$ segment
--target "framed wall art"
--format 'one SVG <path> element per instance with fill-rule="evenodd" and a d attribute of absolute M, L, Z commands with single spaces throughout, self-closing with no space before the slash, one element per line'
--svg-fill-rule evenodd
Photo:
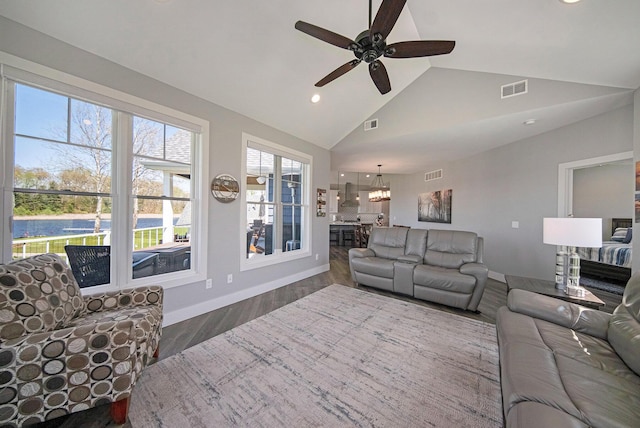
<path fill-rule="evenodd" d="M 317 208 L 316 213 L 317 217 L 325 217 L 327 214 L 327 193 L 326 189 L 317 188 L 316 197 Z"/>
<path fill-rule="evenodd" d="M 452 189 L 445 190 L 442 190 L 419 194 L 418 199 L 418 221 L 427 222 L 446 223 L 451 224 L 452 214 Z"/>

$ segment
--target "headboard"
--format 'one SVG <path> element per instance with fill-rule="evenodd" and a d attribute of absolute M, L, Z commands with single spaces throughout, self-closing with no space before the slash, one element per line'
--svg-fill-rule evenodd
<path fill-rule="evenodd" d="M 611 234 L 613 234 L 617 228 L 621 227 L 624 228 L 632 227 L 632 219 L 630 218 L 612 218 L 612 225 Z"/>

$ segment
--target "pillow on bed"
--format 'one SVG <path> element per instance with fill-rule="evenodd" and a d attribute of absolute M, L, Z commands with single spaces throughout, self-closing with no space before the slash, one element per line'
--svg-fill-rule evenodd
<path fill-rule="evenodd" d="M 627 232 L 625 237 L 623 241 L 623 243 L 628 244 L 630 243 L 632 239 L 632 235 L 633 229 L 634 228 L 631 227 L 627 228 Z"/>
<path fill-rule="evenodd" d="M 611 237 L 611 241 L 622 242 L 624 241 L 627 235 L 627 228 L 616 228 L 613 235 Z"/>

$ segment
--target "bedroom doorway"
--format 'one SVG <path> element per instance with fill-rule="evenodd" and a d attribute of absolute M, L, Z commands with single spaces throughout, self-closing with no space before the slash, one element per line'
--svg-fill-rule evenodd
<path fill-rule="evenodd" d="M 564 163 L 559 164 L 558 187 L 558 217 L 567 217 L 573 214 L 574 184 L 574 170 L 581 169 L 625 161 L 629 161 L 633 164 L 633 151 L 629 151 L 610 155 L 604 156 Z M 629 199 L 629 204 L 633 205 L 633 193 Z"/>

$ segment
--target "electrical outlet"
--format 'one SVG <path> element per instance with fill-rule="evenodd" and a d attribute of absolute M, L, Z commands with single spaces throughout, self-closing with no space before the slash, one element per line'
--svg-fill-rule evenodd
<path fill-rule="evenodd" d="M 512 221 L 512 228 L 516 229 L 519 228 L 519 221 Z"/>
<path fill-rule="evenodd" d="M 232 283 L 233 281 L 233 276 L 232 274 L 228 274 L 227 277 L 227 283 Z"/>
<path fill-rule="evenodd" d="M 212 287 L 212 279 L 207 279 L 206 282 L 206 289 L 211 289 Z"/>

